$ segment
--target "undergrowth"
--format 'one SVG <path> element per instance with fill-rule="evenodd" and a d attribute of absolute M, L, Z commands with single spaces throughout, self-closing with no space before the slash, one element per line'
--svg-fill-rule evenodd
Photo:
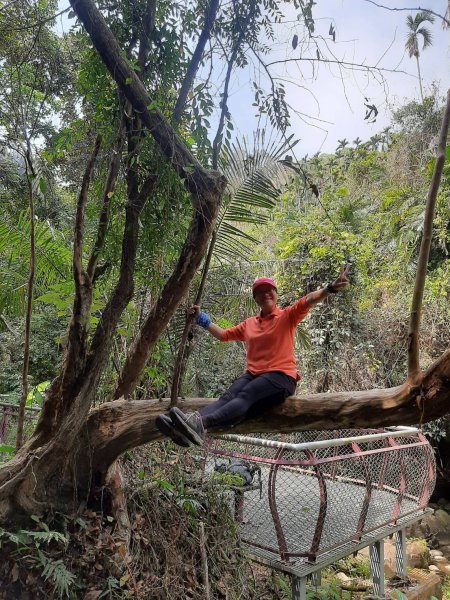
<path fill-rule="evenodd" d="M 242 551 L 232 512 L 232 500 L 228 482 L 211 481 L 205 477 L 195 456 L 177 451 L 168 443 L 150 446 L 128 453 L 122 460 L 125 483 L 124 489 L 130 525 L 126 531 L 128 545 L 118 533 L 116 520 L 101 506 L 96 510 L 88 509 L 78 515 L 47 514 L 46 520 L 36 517 L 23 529 L 16 531 L 0 530 L 0 600 L 78 600 L 125 599 L 204 600 L 208 581 L 210 599 L 244 600 L 283 597 L 274 594 L 269 578 L 259 577 L 256 584 L 252 568 Z"/>

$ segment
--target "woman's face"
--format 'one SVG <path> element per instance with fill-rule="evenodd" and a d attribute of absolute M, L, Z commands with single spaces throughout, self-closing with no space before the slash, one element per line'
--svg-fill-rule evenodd
<path fill-rule="evenodd" d="M 264 315 L 270 314 L 276 306 L 277 298 L 277 292 L 275 288 L 269 284 L 264 284 L 256 288 L 254 293 L 254 297 L 255 301 L 258 305 L 262 311 Z"/>

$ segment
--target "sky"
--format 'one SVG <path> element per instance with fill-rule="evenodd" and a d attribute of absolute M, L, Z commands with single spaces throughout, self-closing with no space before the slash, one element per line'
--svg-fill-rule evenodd
<path fill-rule="evenodd" d="M 300 73 L 297 63 L 277 65 L 273 73 L 290 81 L 286 88 L 286 99 L 293 109 L 307 115 L 301 118 L 293 116 L 290 130 L 300 141 L 295 151 L 297 156 L 312 155 L 317 152 L 334 152 L 340 139 L 345 138 L 351 142 L 358 136 L 363 142 L 389 125 L 391 110 L 412 99 L 420 99 L 416 60 L 410 58 L 405 50 L 406 29 L 406 15 L 416 15 L 417 10 L 386 10 L 363 0 L 318 0 L 313 9 L 316 35 L 322 35 L 337 58 L 345 61 L 384 68 L 383 82 L 378 74 L 375 78 L 362 72 L 347 71 L 341 76 L 336 66 L 320 65 L 317 73 L 313 77 L 311 68 L 304 62 Z M 436 18 L 435 22 L 426 24 L 433 36 L 433 45 L 421 52 L 420 61 L 424 93 L 430 92 L 432 83 L 438 83 L 442 97 L 450 86 L 450 29 L 442 29 L 441 20 Z M 250 105 L 253 100 L 244 90 L 245 75 L 241 73 L 240 80 L 234 84 L 230 100 L 230 107 L 239 131 L 247 134 L 256 125 L 255 110 L 243 110 L 245 104 Z M 290 43 L 295 32 L 301 33 L 302 29 L 294 22 L 282 26 L 277 33 L 282 43 L 274 45 L 272 51 L 278 60 L 297 58 L 301 56 L 300 44 L 295 51 Z M 399 9 L 419 7 L 428 8 L 439 14 L 445 15 L 447 0 L 430 0 L 416 3 L 412 0 L 380 0 L 379 4 Z M 365 98 L 377 106 L 379 113 L 375 122 L 369 124 L 364 118 L 366 113 Z M 336 36 L 334 44 L 328 34 L 331 23 L 334 27 Z M 258 76 L 259 66 L 251 75 Z M 291 18 L 296 19 L 293 9 Z M 400 71 L 393 74 L 389 70 Z"/>
<path fill-rule="evenodd" d="M 309 63 L 284 62 L 307 55 L 307 50 L 300 45 L 294 50 L 291 42 L 295 32 L 301 37 L 303 29 L 297 20 L 297 12 L 292 5 L 287 9 L 285 22 L 276 29 L 276 43 L 271 43 L 270 55 L 265 57 L 266 62 L 278 60 L 283 62 L 270 67 L 272 75 L 286 81 L 286 98 L 292 112 L 291 125 L 287 133 L 300 140 L 295 149 L 295 159 L 321 152 L 334 152 L 340 139 L 346 138 L 350 143 L 357 138 L 365 141 L 389 125 L 392 110 L 413 99 L 420 100 L 416 60 L 409 57 L 405 49 L 407 14 L 415 16 L 420 5 L 444 16 L 448 0 L 380 0 L 376 3 L 398 10 L 389 10 L 376 6 L 368 0 L 317 0 L 312 10 L 315 21 L 315 35 L 323 38 L 318 44 L 326 43 L 335 57 L 341 60 L 386 69 L 381 73 L 371 75 L 364 71 L 349 70 L 340 72 L 337 67 L 320 64 L 314 73 Z M 255 117 L 253 89 L 248 84 L 252 80 L 268 83 L 261 65 L 249 54 L 250 64 L 246 70 L 237 70 L 232 80 L 229 102 L 236 135 L 250 137 L 261 122 Z M 441 20 L 436 18 L 434 24 L 426 23 L 433 36 L 433 45 L 421 52 L 420 60 L 424 93 L 430 92 L 433 82 L 437 83 L 442 97 L 450 86 L 450 29 L 443 29 Z M 375 123 L 363 119 L 366 113 L 365 97 L 368 104 L 375 104 L 379 111 Z M 70 29 L 67 13 L 59 21 L 59 31 Z M 217 128 L 217 114 L 211 118 L 211 139 Z M 223 73 L 223 68 L 216 64 L 214 70 L 218 82 Z M 336 35 L 334 43 L 328 33 L 332 23 Z M 68 6 L 68 0 L 60 2 L 60 10 Z"/>

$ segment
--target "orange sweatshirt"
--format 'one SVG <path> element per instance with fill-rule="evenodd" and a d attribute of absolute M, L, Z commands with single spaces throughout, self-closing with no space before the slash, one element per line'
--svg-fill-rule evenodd
<path fill-rule="evenodd" d="M 271 371 L 278 371 L 286 374 L 297 380 L 301 379 L 297 370 L 293 349 L 295 328 L 301 322 L 310 310 L 306 303 L 306 297 L 302 297 L 292 305 L 284 309 L 276 307 L 272 313 L 263 318 L 258 315 L 245 320 L 237 326 L 224 330 L 221 338 L 221 342 L 236 341 L 241 341 L 245 342 L 247 353 L 247 370 L 253 375 L 257 375 Z"/>

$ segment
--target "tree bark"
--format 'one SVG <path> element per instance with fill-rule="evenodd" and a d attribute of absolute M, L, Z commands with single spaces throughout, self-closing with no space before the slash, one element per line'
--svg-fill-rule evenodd
<path fill-rule="evenodd" d="M 281 432 L 286 433 L 291 431 L 372 428 L 396 425 L 418 425 L 445 415 L 450 411 L 450 349 L 427 370 L 419 386 L 414 386 L 407 383 L 393 388 L 293 396 L 277 407 L 256 418 L 248 420 L 232 428 L 224 428 L 219 433 Z M 126 401 L 117 400 L 102 405 L 90 412 L 87 425 L 87 446 L 92 448 L 92 468 L 99 479 L 103 478 L 110 464 L 127 449 L 162 438 L 154 423 L 156 416 L 168 409 L 169 403 L 155 400 Z M 182 409 L 188 412 L 196 410 L 212 401 L 204 398 L 192 398 L 182 404 Z"/>
<path fill-rule="evenodd" d="M 201 208 L 201 198 L 210 196 L 214 191 L 217 198 L 220 199 L 223 187 L 221 179 L 217 173 L 213 173 L 204 168 L 174 131 L 172 126 L 166 119 L 148 94 L 140 80 L 123 56 L 119 45 L 100 12 L 91 0 L 71 0 L 71 4 L 75 12 L 91 37 L 93 44 L 111 75 L 136 112 L 141 118 L 144 125 L 150 132 L 163 153 L 182 180 L 186 188 L 191 193 L 195 208 Z"/>

